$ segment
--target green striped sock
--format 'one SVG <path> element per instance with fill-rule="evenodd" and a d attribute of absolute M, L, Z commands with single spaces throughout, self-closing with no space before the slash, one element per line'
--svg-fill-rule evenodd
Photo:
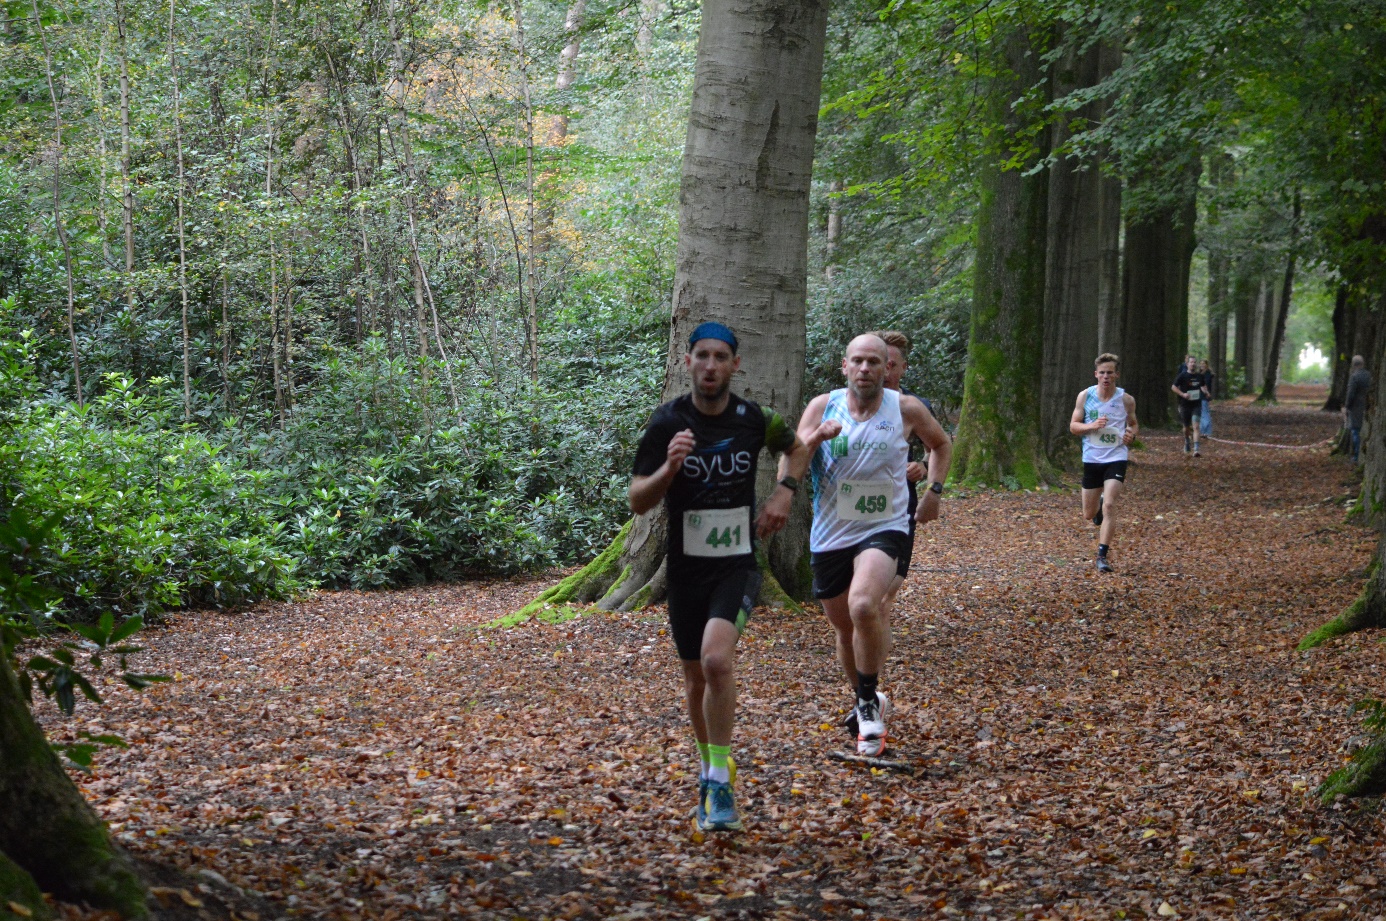
<path fill-rule="evenodd" d="M 708 779 L 722 783 L 730 783 L 730 774 L 728 762 L 731 747 L 725 746 L 709 745 L 710 765 Z"/>
<path fill-rule="evenodd" d="M 707 779 L 711 766 L 712 757 L 711 752 L 711 746 L 707 743 L 697 742 L 701 762 L 700 769 L 700 779 Z"/>

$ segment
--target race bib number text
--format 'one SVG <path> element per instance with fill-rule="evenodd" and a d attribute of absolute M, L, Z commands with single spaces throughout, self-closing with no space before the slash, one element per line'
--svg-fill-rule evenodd
<path fill-rule="evenodd" d="M 684 511 L 683 516 L 683 551 L 685 556 L 704 557 L 729 557 L 751 553 L 751 539 L 749 507 L 739 507 L 731 509 L 699 509 Z"/>
<path fill-rule="evenodd" d="M 850 521 L 870 521 L 887 520 L 894 516 L 893 500 L 894 484 L 888 481 L 882 482 L 858 481 L 847 480 L 839 486 L 836 507 L 839 519 Z"/>
<path fill-rule="evenodd" d="M 1089 443 L 1096 447 L 1115 447 L 1121 445 L 1125 429 L 1110 425 L 1100 430 L 1088 433 L 1086 437 Z"/>

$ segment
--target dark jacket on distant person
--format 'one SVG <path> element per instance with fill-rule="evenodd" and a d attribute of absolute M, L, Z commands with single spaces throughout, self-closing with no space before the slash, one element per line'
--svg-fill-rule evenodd
<path fill-rule="evenodd" d="M 1371 387 L 1372 380 L 1370 372 L 1364 368 L 1353 372 L 1348 382 L 1344 406 L 1348 410 L 1349 420 L 1349 428 L 1359 429 L 1363 426 L 1369 391 Z"/>

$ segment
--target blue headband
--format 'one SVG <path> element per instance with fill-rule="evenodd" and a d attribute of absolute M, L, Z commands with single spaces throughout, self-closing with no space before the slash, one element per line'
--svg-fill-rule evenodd
<path fill-rule="evenodd" d="M 720 323 L 710 321 L 699 324 L 690 335 L 688 341 L 690 350 L 696 342 L 705 339 L 712 339 L 724 342 L 730 346 L 735 355 L 738 349 L 738 341 L 731 329 Z"/>

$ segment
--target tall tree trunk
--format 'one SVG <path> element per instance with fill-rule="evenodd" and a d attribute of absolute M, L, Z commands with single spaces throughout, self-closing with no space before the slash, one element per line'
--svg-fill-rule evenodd
<path fill-rule="evenodd" d="M 1171 343 L 1180 340 L 1170 329 L 1187 317 L 1187 269 L 1180 270 L 1179 265 L 1186 257 L 1191 230 L 1180 227 L 1180 221 L 1187 208 L 1171 207 L 1145 217 L 1128 219 L 1123 277 L 1126 337 L 1123 354 L 1122 383 L 1136 400 L 1138 417 L 1145 428 L 1161 428 L 1169 422 L 1170 385 L 1176 365 L 1183 354 L 1170 354 Z"/>
<path fill-rule="evenodd" d="M 45 60 L 45 75 L 52 105 L 54 124 L 54 156 L 52 185 L 55 228 L 63 251 L 66 283 L 66 323 L 71 349 L 75 394 L 79 408 L 84 407 L 84 393 L 81 374 L 81 363 L 75 331 L 75 296 L 71 249 L 62 213 L 61 200 L 61 169 L 63 158 L 63 129 L 60 106 L 54 81 L 52 57 L 37 0 L 32 0 L 32 8 L 35 24 L 41 39 Z"/>
<path fill-rule="evenodd" d="M 1254 350 L 1252 346 L 1254 322 L 1255 292 L 1252 279 L 1247 275 L 1244 267 L 1234 264 L 1232 278 L 1232 307 L 1235 320 L 1233 358 L 1233 363 L 1241 373 L 1241 383 L 1238 389 L 1238 393 L 1245 393 L 1247 381 L 1251 380 L 1250 367 Z M 1229 382 L 1228 393 L 1233 396 L 1232 389 Z"/>
<path fill-rule="evenodd" d="M 128 53 L 127 14 L 125 0 L 116 0 L 116 22 L 119 40 L 121 149 L 120 164 L 122 191 L 122 225 L 124 241 L 125 297 L 127 309 L 133 311 L 135 306 L 134 281 L 134 229 L 133 224 L 134 202 L 131 169 L 130 85 Z"/>
<path fill-rule="evenodd" d="M 1227 396 L 1227 342 L 1228 318 L 1233 309 L 1230 297 L 1230 280 L 1231 260 L 1215 239 L 1208 249 L 1208 354 L 1209 366 L 1214 376 L 1214 397 Z M 1230 179 L 1231 157 L 1220 152 L 1209 156 L 1209 175 L 1213 193 L 1207 208 L 1207 221 L 1210 229 L 1215 229 L 1221 221 L 1218 192 Z"/>
<path fill-rule="evenodd" d="M 1275 402 L 1282 351 L 1288 314 L 1290 310 L 1297 259 L 1299 224 L 1301 213 L 1301 195 L 1298 189 L 1293 194 L 1292 215 L 1290 225 L 1290 241 L 1277 310 L 1275 314 L 1270 343 L 1267 354 L 1267 365 L 1260 395 L 1258 400 L 1262 402 Z"/>
<path fill-rule="evenodd" d="M 825 277 L 828 282 L 832 281 L 836 272 L 837 251 L 840 245 L 842 231 L 841 194 L 845 183 L 840 179 L 832 179 L 829 186 L 828 213 L 825 236 L 826 241 L 825 262 Z"/>
<path fill-rule="evenodd" d="M 729 324 L 740 338 L 744 367 L 733 386 L 742 394 L 793 419 L 801 411 L 805 340 L 808 205 L 826 33 L 827 0 L 788 4 L 775 0 L 705 0 L 703 10 L 680 198 L 680 222 L 669 346 L 663 395 L 666 400 L 689 390 L 682 363 L 687 337 L 697 323 L 713 319 Z M 603 608 L 628 610 L 658 600 L 664 593 L 663 568 L 665 523 L 663 505 L 631 521 L 599 559 L 537 599 L 526 610 L 552 603 L 600 600 Z M 799 598 L 807 589 L 808 497 L 800 497 L 788 527 L 764 546 L 769 570 L 785 591 Z M 774 462 L 761 462 L 759 492 L 764 496 L 774 481 Z"/>
<path fill-rule="evenodd" d="M 988 94 L 989 120 L 1000 127 L 1000 149 L 993 151 L 981 169 L 974 290 L 963 398 L 952 465 L 956 478 L 993 484 L 1011 483 L 1030 488 L 1049 478 L 1040 431 L 1041 351 L 1034 346 L 1043 340 L 1048 185 L 1043 170 L 1027 175 L 1029 163 L 1008 170 L 1002 165 L 1029 124 L 1014 104 L 1039 80 L 1038 53 L 1023 28 L 1016 27 L 1000 40 L 1005 58 Z"/>
<path fill-rule="evenodd" d="M 1098 289 L 1098 351 L 1121 353 L 1123 346 L 1123 323 L 1121 268 L 1122 236 L 1122 180 L 1106 170 L 1100 170 L 1097 223 L 1099 244 Z M 1121 64 L 1122 50 L 1120 43 L 1112 41 L 1099 42 L 1100 73 L 1103 78 L 1113 73 Z"/>
<path fill-rule="evenodd" d="M 147 916 L 143 889 L 126 858 L 112 844 L 104 826 L 67 775 L 33 717 L 6 655 L 0 655 L 0 854 L 6 855 L 33 876 L 42 889 L 64 900 L 113 909 L 129 919 Z"/>
<path fill-rule="evenodd" d="M 565 16 L 564 29 L 567 41 L 560 54 L 559 67 L 556 83 L 560 105 L 564 107 L 551 121 L 544 142 L 545 147 L 552 151 L 562 146 L 568 137 L 569 117 L 566 108 L 568 91 L 576 80 L 576 65 L 581 46 L 581 32 L 585 17 L 585 0 L 575 0 Z M 557 170 L 552 168 L 545 171 L 539 181 L 539 187 L 544 193 L 537 212 L 534 249 L 539 254 L 546 254 L 552 245 L 552 227 L 554 218 L 553 187 L 558 175 Z"/>
<path fill-rule="evenodd" d="M 99 170 L 96 209 L 98 232 L 101 241 L 103 273 L 111 268 L 111 250 L 108 232 L 107 202 L 108 190 L 108 165 L 106 107 L 106 96 L 104 74 L 106 54 L 110 28 L 106 21 L 104 11 L 101 17 L 101 35 L 95 71 L 95 96 L 94 103 L 97 119 L 98 162 Z"/>
<path fill-rule="evenodd" d="M 1080 119 L 1089 124 L 1101 123 L 1106 104 L 1096 100 L 1051 127 L 1051 148 L 1060 152 L 1049 172 L 1048 189 L 1040 417 L 1044 451 L 1049 460 L 1061 467 L 1070 467 L 1078 460 L 1078 443 L 1067 430 L 1074 394 L 1092 379 L 1092 362 L 1098 353 L 1103 242 L 1101 238 L 1102 180 L 1098 163 L 1083 163 L 1061 151 L 1071 138 L 1070 124 Z M 1053 78 L 1052 93 L 1056 99 L 1101 81 L 1101 47 L 1095 44 L 1080 55 L 1070 48 L 1059 62 Z"/>
<path fill-rule="evenodd" d="M 522 132 L 526 158 L 526 286 L 527 291 L 526 320 L 530 380 L 538 382 L 540 348 L 539 343 L 536 272 L 536 225 L 535 202 L 536 196 L 534 162 L 534 113 L 531 97 L 523 18 L 523 0 L 514 0 L 514 10 L 518 58 L 522 93 L 524 122 Z"/>
<path fill-rule="evenodd" d="M 181 94 L 175 40 L 175 21 L 176 0 L 170 0 L 169 15 L 168 51 L 172 82 L 173 117 L 176 153 L 177 174 L 176 197 L 176 218 L 178 242 L 178 277 L 181 307 L 181 332 L 184 410 L 184 423 L 191 422 L 191 352 L 186 257 L 184 209 L 184 162 L 181 123 Z"/>

